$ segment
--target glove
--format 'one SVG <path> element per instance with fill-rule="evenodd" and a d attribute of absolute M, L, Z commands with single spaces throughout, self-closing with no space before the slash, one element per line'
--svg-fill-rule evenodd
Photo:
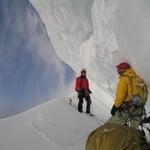
<path fill-rule="evenodd" d="M 150 116 L 146 118 L 145 118 L 140 122 L 144 123 L 150 123 Z"/>
<path fill-rule="evenodd" d="M 116 107 L 115 106 L 114 104 L 111 110 L 111 115 L 114 116 L 118 108 Z"/>
<path fill-rule="evenodd" d="M 92 94 L 92 91 L 90 90 L 88 90 L 89 94 Z"/>

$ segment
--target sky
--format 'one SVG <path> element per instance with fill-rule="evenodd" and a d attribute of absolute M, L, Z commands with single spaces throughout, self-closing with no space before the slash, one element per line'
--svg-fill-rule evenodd
<path fill-rule="evenodd" d="M 65 95 L 65 91 L 74 77 L 74 71 L 58 57 L 54 49 L 48 36 L 47 31 L 38 14 L 32 6 L 28 0 L 16 0 L 12 1 L 8 0 L 0 0 L 0 64 L 0 117 L 4 117 L 12 115 L 23 111 L 53 98 L 60 95 Z"/>

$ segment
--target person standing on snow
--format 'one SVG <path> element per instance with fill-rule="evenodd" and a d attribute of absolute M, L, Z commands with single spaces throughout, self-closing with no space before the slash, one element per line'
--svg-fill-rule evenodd
<path fill-rule="evenodd" d="M 135 78 L 138 77 L 134 71 L 133 71 L 128 63 L 124 62 L 116 66 L 119 76 L 120 74 L 118 86 L 117 87 L 116 96 L 113 107 L 112 106 L 111 113 L 112 117 L 107 121 L 113 123 L 126 124 L 128 120 L 129 122 L 130 120 L 130 125 L 135 128 L 137 128 L 139 125 L 143 115 L 144 105 L 145 104 L 137 105 L 133 105 L 133 93 L 136 93 L 136 95 L 140 95 L 140 90 L 134 90 L 133 87 L 133 81 L 131 81 L 131 78 Z"/>
<path fill-rule="evenodd" d="M 85 98 L 86 102 L 86 113 L 89 113 L 90 115 L 90 111 L 91 99 L 90 94 L 92 93 L 89 88 L 89 82 L 86 76 L 86 70 L 84 69 L 81 70 L 81 74 L 80 76 L 76 78 L 75 89 L 77 91 L 79 100 L 78 106 L 78 110 L 79 112 L 83 112 L 83 105 L 82 107 L 83 103 L 83 99 Z"/>

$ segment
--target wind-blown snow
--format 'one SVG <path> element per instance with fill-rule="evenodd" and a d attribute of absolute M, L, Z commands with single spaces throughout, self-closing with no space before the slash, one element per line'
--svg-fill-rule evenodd
<path fill-rule="evenodd" d="M 98 1 L 86 0 L 82 0 L 82 2 L 79 0 L 76 1 L 72 0 L 65 0 L 61 1 L 57 0 L 53 1 L 54 0 L 31 0 L 31 2 L 38 12 L 41 18 L 46 26 L 48 34 L 50 38 L 54 48 L 56 52 L 61 59 L 68 64 L 78 73 L 82 67 L 87 68 L 88 76 L 92 83 L 91 87 L 95 96 L 99 99 L 99 94 L 100 88 L 97 93 L 94 89 L 95 83 L 97 87 L 99 87 L 107 91 L 111 96 L 114 91 L 114 82 L 116 79 L 116 73 L 114 68 L 114 64 L 112 62 L 116 62 L 118 58 L 114 55 L 118 49 L 115 37 L 109 26 L 105 25 L 110 24 L 110 20 L 112 12 L 107 12 L 107 6 L 103 6 Z M 105 99 L 104 103 L 111 107 L 113 101 L 109 98 L 110 99 Z M 115 80 L 109 80 L 114 78 Z"/>

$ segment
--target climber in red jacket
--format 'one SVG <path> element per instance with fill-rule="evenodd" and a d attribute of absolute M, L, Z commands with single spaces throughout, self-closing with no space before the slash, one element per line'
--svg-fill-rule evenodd
<path fill-rule="evenodd" d="M 87 78 L 86 77 L 86 70 L 84 69 L 81 70 L 81 74 L 80 76 L 76 78 L 76 82 L 75 89 L 78 93 L 79 102 L 78 105 L 78 110 L 79 112 L 83 112 L 82 107 L 83 101 L 83 99 L 84 97 L 87 103 L 86 108 L 86 113 L 89 113 L 90 115 L 90 109 L 91 99 L 90 94 L 92 93 L 89 88 L 89 83 Z"/>

